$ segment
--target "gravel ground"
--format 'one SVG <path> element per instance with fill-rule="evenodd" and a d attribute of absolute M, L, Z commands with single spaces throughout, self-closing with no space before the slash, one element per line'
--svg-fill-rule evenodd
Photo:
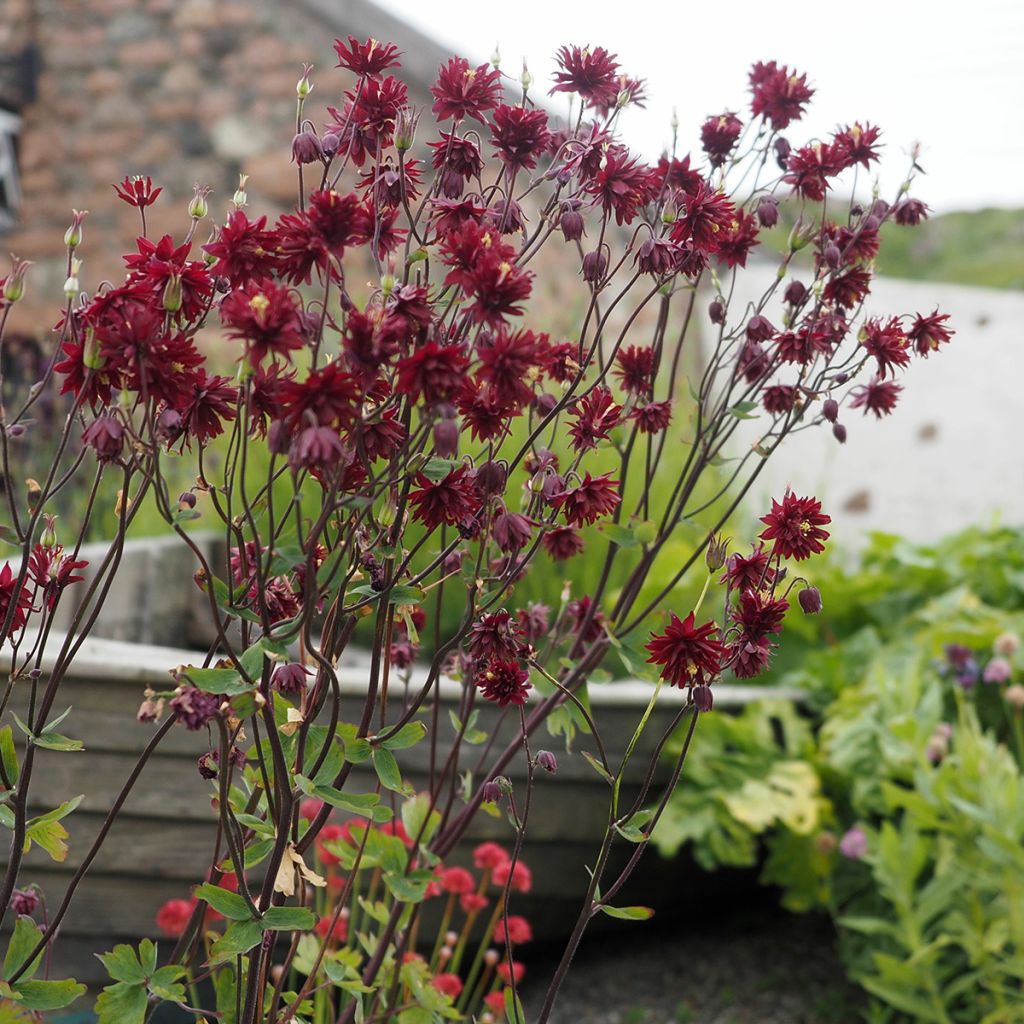
<path fill-rule="evenodd" d="M 834 934 L 827 919 L 811 916 L 793 916 L 777 909 L 760 907 L 733 911 L 699 929 L 686 924 L 634 925 L 634 930 L 594 938 L 583 945 L 559 997 L 550 1024 L 850 1024 L 861 1019 L 857 1010 L 863 1005 L 857 989 L 847 982 L 835 950 Z M 534 1019 L 555 960 L 534 962 L 523 994 L 527 1020 Z"/>

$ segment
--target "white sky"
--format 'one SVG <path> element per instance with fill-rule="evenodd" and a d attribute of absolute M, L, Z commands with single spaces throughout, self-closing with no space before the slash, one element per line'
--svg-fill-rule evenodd
<path fill-rule="evenodd" d="M 678 108 L 681 152 L 697 148 L 699 126 L 705 117 L 729 109 L 747 112 L 746 73 L 756 60 L 774 60 L 806 73 L 816 92 L 807 117 L 786 133 L 795 145 L 828 132 L 839 122 L 868 121 L 883 128 L 882 195 L 892 194 L 908 166 L 904 154 L 916 139 L 923 144 L 921 163 L 928 174 L 913 191 L 937 211 L 995 206 L 1024 207 L 1024 6 L 1023 0 L 933 0 L 860 0 L 850 4 L 816 0 L 796 4 L 741 0 L 716 5 L 683 0 L 660 3 L 638 0 L 518 0 L 514 4 L 472 0 L 386 0 L 387 9 L 470 59 L 487 60 L 499 40 L 503 70 L 517 76 L 524 55 L 528 60 L 538 96 L 549 88 L 553 54 L 561 44 L 602 45 L 618 55 L 623 72 L 648 79 L 647 110 L 631 110 L 621 123 L 624 142 L 653 160 L 669 142 L 672 107 Z"/>

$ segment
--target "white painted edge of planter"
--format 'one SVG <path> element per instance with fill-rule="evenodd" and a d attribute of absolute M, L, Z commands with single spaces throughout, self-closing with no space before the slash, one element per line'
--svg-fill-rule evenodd
<path fill-rule="evenodd" d="M 202 652 L 99 638 L 86 638 L 74 658 L 72 675 L 76 678 L 103 680 L 119 684 L 149 684 L 162 689 L 170 685 L 169 673 L 178 666 L 201 664 L 204 657 Z M 799 703 L 806 701 L 806 692 L 795 688 L 729 684 L 715 684 L 715 707 L 741 707 L 754 701 L 783 700 Z M 654 684 L 643 680 L 626 679 L 609 683 L 592 684 L 589 690 L 590 703 L 595 706 L 645 707 L 650 699 Z M 336 669 L 342 693 L 349 695 L 365 694 L 369 658 L 362 664 L 341 663 Z M 46 672 L 52 668 L 65 638 L 63 633 L 52 632 L 49 637 L 40 667 Z M 443 676 L 439 683 L 442 699 L 453 702 L 462 694 L 462 683 Z M 685 692 L 673 687 L 665 687 L 658 701 L 667 705 L 681 705 L 685 699 Z M 426 668 L 413 669 L 409 687 L 414 690 L 426 683 Z"/>

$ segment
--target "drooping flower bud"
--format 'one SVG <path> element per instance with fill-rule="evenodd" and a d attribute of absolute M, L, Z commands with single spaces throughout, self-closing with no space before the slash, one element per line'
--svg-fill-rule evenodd
<path fill-rule="evenodd" d="M 582 274 L 584 280 L 592 284 L 599 284 L 603 279 L 607 271 L 608 263 L 607 258 L 601 250 L 595 250 L 583 255 Z"/>
<path fill-rule="evenodd" d="M 717 325 L 724 325 L 726 317 L 726 307 L 720 300 L 715 300 L 708 306 L 708 312 L 711 322 Z"/>
<path fill-rule="evenodd" d="M 802 610 L 806 614 L 817 614 L 821 612 L 822 608 L 822 600 L 820 592 L 817 587 L 806 587 L 801 589 L 798 595 L 798 601 Z"/>
<path fill-rule="evenodd" d="M 121 456 L 123 445 L 123 428 L 120 422 L 113 416 L 109 414 L 102 414 L 86 427 L 82 434 L 82 442 L 86 445 L 93 448 L 98 459 L 105 462 L 115 460 Z"/>
<path fill-rule="evenodd" d="M 494 780 L 489 780 L 482 786 L 481 791 L 483 802 L 498 804 L 502 798 L 502 792 L 500 784 Z"/>
<path fill-rule="evenodd" d="M 756 215 L 758 220 L 762 227 L 769 228 L 773 227 L 778 223 L 779 213 L 778 200 L 773 196 L 767 195 L 760 198 L 756 211 Z"/>
<path fill-rule="evenodd" d="M 822 415 L 828 422 L 835 423 L 837 420 L 839 408 L 837 400 L 829 398 L 824 401 L 822 407 Z"/>
<path fill-rule="evenodd" d="M 291 146 L 292 162 L 301 165 L 309 164 L 325 158 L 320 139 L 313 131 L 306 129 L 294 135 Z"/>
<path fill-rule="evenodd" d="M 552 774 L 557 771 L 557 760 L 555 756 L 551 751 L 545 750 L 540 750 L 537 755 L 537 765 L 547 772 Z"/>
<path fill-rule="evenodd" d="M 340 145 L 340 139 L 339 135 L 333 132 L 326 132 L 321 139 L 321 148 L 326 158 L 329 159 L 335 155 Z"/>
<path fill-rule="evenodd" d="M 566 241 L 571 242 L 580 240 L 585 233 L 585 222 L 579 208 L 581 204 L 579 200 L 568 200 L 562 204 L 558 225 Z"/>
<path fill-rule="evenodd" d="M 89 211 L 81 211 L 73 210 L 73 221 L 65 233 L 64 238 L 64 244 L 70 250 L 76 249 L 82 242 L 83 237 L 82 224 L 85 217 Z"/>
<path fill-rule="evenodd" d="M 798 280 L 795 279 L 790 281 L 783 293 L 783 299 L 788 304 L 796 306 L 801 304 L 805 299 L 808 293 L 806 287 Z"/>
<path fill-rule="evenodd" d="M 22 890 L 15 889 L 10 900 L 10 906 L 16 915 L 32 915 L 36 909 L 39 903 L 39 898 L 36 892 L 30 889 Z"/>
<path fill-rule="evenodd" d="M 847 439 L 847 428 L 842 424 L 837 422 L 834 425 L 832 430 L 834 438 L 841 444 L 845 444 Z"/>
<path fill-rule="evenodd" d="M 178 502 L 179 511 L 190 510 L 195 508 L 197 502 L 196 495 L 191 491 L 184 491 L 179 495 Z"/>

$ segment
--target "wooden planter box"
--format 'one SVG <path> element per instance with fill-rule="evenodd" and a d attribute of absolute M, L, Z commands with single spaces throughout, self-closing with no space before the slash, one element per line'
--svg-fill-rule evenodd
<path fill-rule="evenodd" d="M 183 644 L 202 640 L 191 565 L 176 537 L 172 541 L 140 542 L 127 553 L 117 582 L 94 634 L 82 647 L 62 685 L 58 713 L 69 705 L 75 708 L 64 729 L 87 744 L 83 753 L 38 751 L 31 806 L 38 814 L 81 792 L 84 802 L 65 822 L 71 834 L 68 859 L 58 865 L 36 848 L 27 857 L 24 881 L 37 881 L 55 907 L 155 727 L 135 721 L 145 686 L 168 689 L 168 671 L 184 663 L 200 663 L 203 655 Z M 217 817 L 210 805 L 210 784 L 199 777 L 195 760 L 211 747 L 205 730 L 191 733 L 182 727 L 171 730 L 139 779 L 81 888 L 63 925 L 54 970 L 72 973 L 84 982 L 102 980 L 103 972 L 93 954 L 146 935 L 158 938 L 153 916 L 165 899 L 184 898 L 209 867 Z M 555 749 L 560 764 L 555 775 L 538 772 L 523 858 L 533 870 L 534 886 L 529 896 L 516 896 L 515 909 L 530 917 L 537 939 L 564 937 L 574 919 L 607 821 L 609 787 L 580 755 L 566 755 L 542 729 L 533 745 Z M 634 681 L 591 686 L 592 710 L 615 765 L 651 694 L 649 684 Z M 693 885 L 680 885 L 681 874 L 694 870 L 687 861 L 666 861 L 650 850 L 622 900 L 663 906 L 693 897 Z M 623 793 L 635 793 L 657 734 L 677 713 L 682 694 L 666 687 L 653 717 L 653 726 L 632 760 Z M 488 838 L 510 845 L 513 831 L 506 820 L 478 814 L 464 845 L 448 862 L 468 863 L 473 845 Z M 761 688 L 718 686 L 715 708 L 737 707 L 752 699 L 799 695 Z M 365 695 L 367 672 L 357 661 L 337 670 L 353 716 Z M 454 737 L 446 708 L 456 708 L 461 688 L 454 681 L 442 680 L 439 750 Z M 426 786 L 428 752 L 425 743 L 402 753 L 406 777 L 416 787 Z M 506 771 L 520 793 L 525 787 L 525 763 L 519 755 Z M 490 731 L 498 721 L 497 708 L 483 708 L 479 726 Z M 353 791 L 373 789 L 373 775 L 353 776 Z M 632 848 L 619 842 L 612 864 L 625 862 Z M 503 735 L 515 736 L 518 724 L 509 717 Z M 176 637 L 182 638 L 176 647 L 154 645 Z M 575 746 L 586 750 L 588 737 L 580 736 Z M 60 640 L 54 637 L 48 647 L 56 652 Z M 656 783 L 666 782 L 663 767 Z"/>

